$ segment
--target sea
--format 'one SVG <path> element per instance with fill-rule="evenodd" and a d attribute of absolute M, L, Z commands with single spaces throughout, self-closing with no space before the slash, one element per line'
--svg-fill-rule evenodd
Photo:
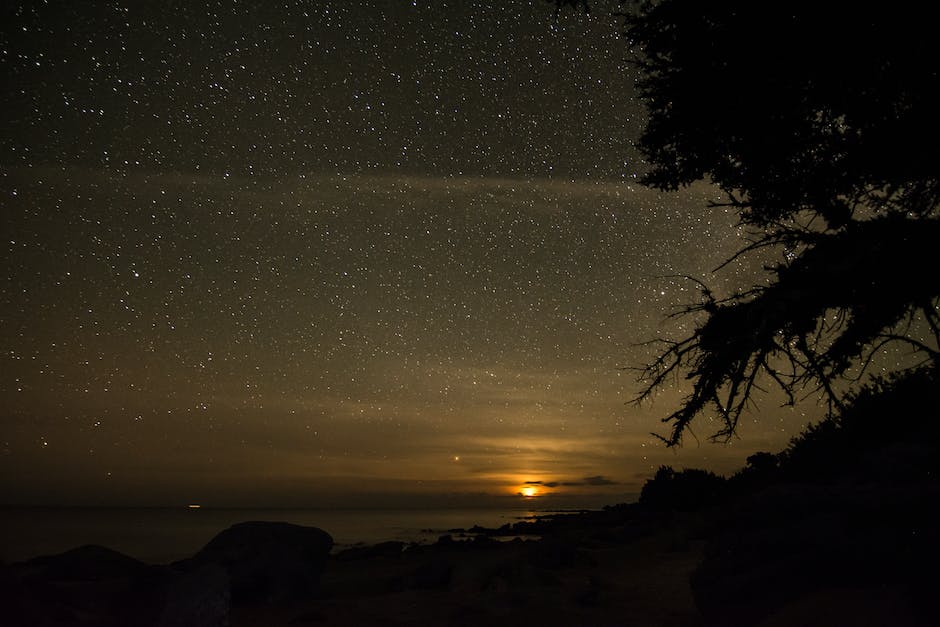
<path fill-rule="evenodd" d="M 520 507 L 495 508 L 411 509 L 365 508 L 343 509 L 237 509 L 181 506 L 169 508 L 0 507 L 0 563 L 13 563 L 42 555 L 52 555 L 87 544 L 101 545 L 148 563 L 165 564 L 193 555 L 219 532 L 236 523 L 248 521 L 279 521 L 322 528 L 334 538 L 334 551 L 362 544 L 371 544 L 391 540 L 424 543 L 433 542 L 451 530 L 476 525 L 493 528 L 509 523 L 558 512 Z"/>

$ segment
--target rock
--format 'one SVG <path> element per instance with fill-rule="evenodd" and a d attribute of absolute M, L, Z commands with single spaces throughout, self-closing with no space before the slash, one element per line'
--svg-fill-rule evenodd
<path fill-rule="evenodd" d="M 68 617 L 67 611 L 54 597 L 34 582 L 26 582 L 21 579 L 11 566 L 3 565 L 0 568 L 0 606 L 3 625 L 10 627 L 23 627 L 39 625 L 53 625 L 57 624 L 56 618 L 64 615 Z M 61 619 L 58 624 L 65 623 Z"/>
<path fill-rule="evenodd" d="M 176 564 L 177 568 L 190 572 L 211 564 L 222 567 L 230 579 L 232 604 L 238 604 L 257 602 L 274 604 L 309 598 L 317 589 L 321 572 L 333 544 L 332 536 L 320 529 L 279 522 L 245 522 L 233 526 L 219 534 L 192 558 Z"/>
<path fill-rule="evenodd" d="M 488 536 L 484 535 L 479 535 L 474 537 L 472 541 L 472 545 L 475 549 L 486 548 L 495 548 L 500 546 L 502 544 L 500 542 Z"/>
<path fill-rule="evenodd" d="M 156 624 L 157 627 L 227 627 L 229 623 L 229 616 L 231 601 L 231 583 L 227 571 L 219 564 L 206 564 L 191 571 L 179 575 L 167 582 L 164 607 Z"/>
<path fill-rule="evenodd" d="M 16 565 L 16 569 L 21 578 L 63 581 L 92 581 L 110 579 L 130 579 L 143 575 L 152 567 L 135 559 L 105 547 L 94 545 L 86 545 L 55 555 L 37 557 Z"/>
<path fill-rule="evenodd" d="M 379 557 L 397 557 L 401 555 L 405 546 L 404 542 L 396 541 L 387 541 L 370 546 L 352 547 L 343 551 L 334 557 L 339 560 L 348 560 L 369 559 Z"/>
<path fill-rule="evenodd" d="M 145 564 L 115 551 L 99 546 L 87 545 L 56 555 L 37 557 L 13 566 L 9 572 L 13 579 L 13 588 L 16 599 L 2 600 L 7 625 L 92 625 L 105 626 L 131 624 L 146 626 L 152 625 L 156 611 L 160 606 L 165 576 L 163 569 Z"/>

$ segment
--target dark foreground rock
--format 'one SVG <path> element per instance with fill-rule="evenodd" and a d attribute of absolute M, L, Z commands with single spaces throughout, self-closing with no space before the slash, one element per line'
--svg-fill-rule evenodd
<path fill-rule="evenodd" d="M 169 566 L 149 565 L 104 547 L 86 546 L 57 555 L 40 557 L 8 566 L 0 565 L 0 624 L 12 627 L 54 627 L 77 626 L 115 627 L 228 627 L 233 603 L 272 604 L 308 599 L 316 592 L 320 575 L 332 545 L 332 537 L 320 529 L 275 522 L 253 522 L 236 525 L 222 532 L 194 557 Z"/>
<path fill-rule="evenodd" d="M 41 556 L 27 561 L 19 565 L 18 570 L 21 576 L 26 579 L 86 581 L 94 581 L 114 579 L 132 579 L 143 575 L 151 571 L 151 566 L 113 550 L 98 545 L 85 545 L 54 556 Z"/>
<path fill-rule="evenodd" d="M 315 594 L 321 573 L 333 544 L 332 536 L 320 529 L 279 522 L 245 522 L 233 526 L 219 534 L 192 558 L 174 564 L 175 568 L 189 572 L 212 565 L 220 566 L 229 577 L 232 603 L 283 603 L 308 598 Z"/>
<path fill-rule="evenodd" d="M 151 625 L 165 603 L 165 590 L 172 576 L 165 568 L 148 565 L 104 547 L 88 545 L 56 555 L 40 557 L 4 568 L 0 596 L 0 624 L 54 627 L 69 625 L 91 625 L 112 626 L 132 624 Z"/>
<path fill-rule="evenodd" d="M 164 598 L 165 599 L 155 627 L 227 627 L 229 623 L 229 614 L 231 607 L 231 582 L 228 574 L 222 566 L 215 564 L 208 564 L 167 579 Z"/>
<path fill-rule="evenodd" d="M 284 605 L 240 605 L 233 608 L 232 627 L 263 625 L 270 626 L 425 625 L 472 626 L 537 624 L 547 626 L 607 626 L 636 625 L 667 627 L 696 627 L 700 624 L 688 585 L 688 576 L 701 557 L 697 544 L 685 543 L 680 552 L 671 531 L 639 537 L 625 531 L 636 522 L 619 510 L 539 525 L 547 536 L 539 540 L 519 537 L 498 541 L 488 534 L 465 539 L 445 536 L 432 545 L 384 544 L 371 550 L 355 549 L 331 557 L 323 573 L 319 592 L 315 599 Z M 679 528 L 674 532 L 684 539 L 686 533 Z"/>

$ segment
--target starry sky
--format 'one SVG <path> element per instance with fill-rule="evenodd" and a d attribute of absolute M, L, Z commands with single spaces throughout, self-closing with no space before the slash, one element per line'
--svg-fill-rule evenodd
<path fill-rule="evenodd" d="M 616 18 L 604 11 L 560 13 L 541 1 L 226 2 L 16 2 L 4 4 L 0 52 L 4 130 L 0 139 L 0 278 L 0 502 L 28 504 L 204 504 L 290 506 L 507 502 L 532 489 L 547 503 L 582 504 L 630 500 L 660 463 L 732 471 L 753 451 L 781 448 L 818 408 L 779 409 L 770 401 L 743 423 L 740 438 L 727 445 L 709 444 L 707 421 L 679 450 L 667 450 L 650 435 L 684 392 L 681 381 L 641 408 L 628 403 L 640 389 L 630 371 L 652 354 L 638 342 L 687 332 L 694 319 L 664 319 L 699 294 L 686 274 L 704 279 L 720 293 L 761 278 L 760 263 L 746 259 L 716 274 L 711 271 L 744 243 L 733 214 L 707 205 L 721 194 L 704 184 L 666 195 L 636 184 L 645 167 L 633 144 L 644 126 L 644 107 L 634 94 L 635 71 Z"/>

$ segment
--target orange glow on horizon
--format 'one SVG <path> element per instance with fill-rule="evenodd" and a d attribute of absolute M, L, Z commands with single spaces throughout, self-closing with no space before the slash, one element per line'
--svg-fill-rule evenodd
<path fill-rule="evenodd" d="M 535 486 L 531 485 L 527 485 L 522 487 L 519 492 L 522 496 L 527 498 L 531 498 L 539 496 L 539 489 Z"/>

